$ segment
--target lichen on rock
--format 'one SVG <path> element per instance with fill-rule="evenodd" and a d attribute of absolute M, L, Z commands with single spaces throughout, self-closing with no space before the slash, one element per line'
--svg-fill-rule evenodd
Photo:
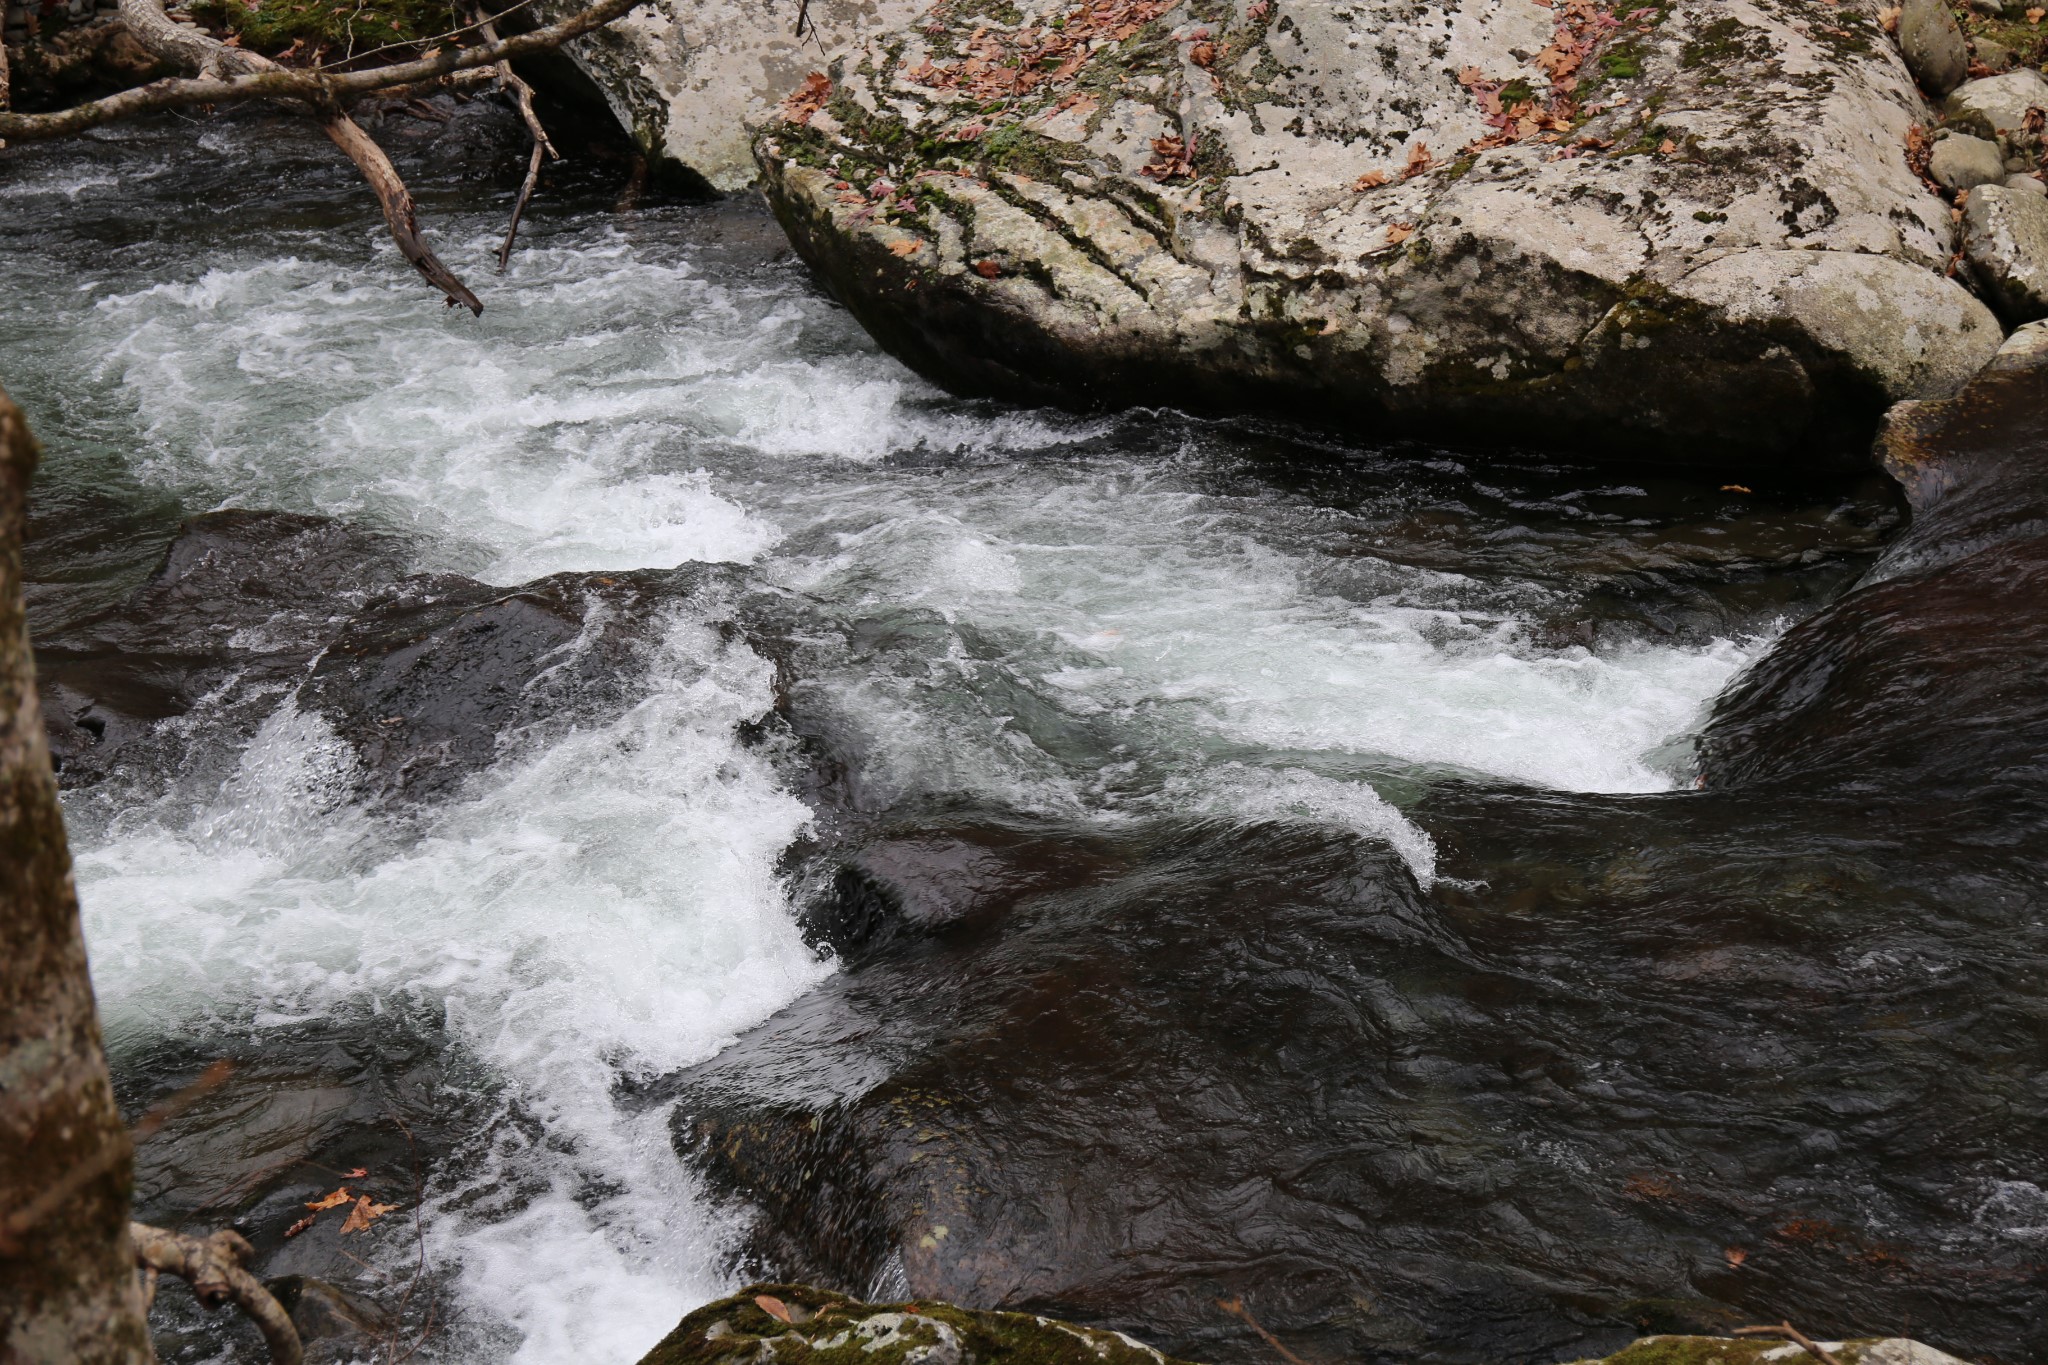
<path fill-rule="evenodd" d="M 1642 460 L 1857 459 L 1890 401 L 1950 393 L 1995 350 L 2001 331 L 1988 311 L 1943 272 L 1952 254 L 1948 209 L 1905 164 L 1907 130 L 1932 118 L 1870 4 L 1472 0 L 1432 7 L 1374 0 L 1334 8 L 1295 0 L 1028 0 L 1015 6 L 949 0 L 861 45 L 795 94 L 757 142 L 766 190 L 799 250 L 882 342 L 925 372 L 966 391 L 1085 406 L 1272 407 L 1353 426 L 1560 444 Z"/>
<path fill-rule="evenodd" d="M 757 1285 L 693 1311 L 641 1361 L 641 1365 L 736 1365 L 771 1361 L 783 1365 L 1184 1365 L 1122 1334 L 1028 1314 L 971 1310 L 940 1303 L 871 1304 L 804 1284 Z"/>

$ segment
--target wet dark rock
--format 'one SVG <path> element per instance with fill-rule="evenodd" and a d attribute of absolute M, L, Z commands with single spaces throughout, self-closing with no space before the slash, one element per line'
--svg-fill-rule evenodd
<path fill-rule="evenodd" d="M 1300 1355 L 1360 1360 L 1564 1359 L 1613 1350 L 1643 1330 L 1712 1332 L 1779 1311 L 1833 1334 L 1908 1311 L 1934 1340 L 2024 1348 L 2041 1285 L 2022 1257 L 1985 1246 L 1966 1208 L 1930 1213 L 1928 1191 L 1957 1187 L 2040 1117 L 2021 1075 L 1996 1083 L 1956 1066 L 1955 1055 L 1997 1056 L 2003 1028 L 1909 965 L 1934 950 L 1922 926 L 1954 890 L 1937 870 L 1906 887 L 1863 829 L 1844 839 L 1841 811 L 1789 827 L 1784 807 L 1728 798 L 1555 798 L 1452 787 L 1416 813 L 1438 839 L 1449 879 L 1427 896 L 1383 849 L 1338 831 L 1295 826 L 1155 828 L 1098 850 L 1086 886 L 1029 889 L 1067 870 L 1020 843 L 1006 880 L 1019 894 L 937 934 L 903 934 L 680 1081 L 677 1145 L 764 1209 L 752 1254 L 783 1272 L 880 1298 L 931 1297 L 1062 1316 L 1131 1332 L 1191 1358 L 1254 1362 L 1269 1354 L 1213 1301 L 1240 1296 Z M 1998 975 L 2016 982 L 2045 964 L 2038 859 L 2006 877 Z M 1876 1019 L 1920 1020 L 1949 1043 L 1906 1047 Z M 1958 925 L 1944 948 L 1990 971 L 1981 934 Z M 1930 827 L 1915 860 L 1958 834 L 1954 820 Z M 911 865 L 913 884 L 945 864 Z"/>
<path fill-rule="evenodd" d="M 1723 699 L 1700 747 L 1704 790 L 1645 797 L 1563 795 L 1451 780 L 1432 783 L 1406 813 L 1436 841 L 1441 879 L 1425 891 L 1377 840 L 1312 825 L 1133 825 L 1076 849 L 1055 830 L 987 812 L 901 823 L 835 852 L 813 930 L 842 953 L 845 971 L 668 1087 L 678 1148 L 760 1209 L 751 1262 L 877 1299 L 933 1298 L 1050 1315 L 1130 1332 L 1190 1359 L 1268 1361 L 1271 1351 L 1215 1302 L 1240 1297 L 1290 1349 L 1311 1360 L 1555 1361 L 1616 1351 L 1644 1332 L 1710 1333 L 1787 1314 L 1816 1335 L 1847 1336 L 1904 1320 L 1945 1351 L 2008 1365 L 2048 1355 L 2048 1271 L 1997 1200 L 2035 1178 L 2048 1111 L 2031 1058 L 2048 1004 L 2048 617 L 2048 324 L 2023 328 L 1959 398 L 1896 409 L 1881 448 L 1914 513 L 1862 585 L 1793 629 Z M 1635 1346 L 1627 1360 L 1694 1360 L 1669 1342 Z"/>
<path fill-rule="evenodd" d="M 1903 0 L 1897 23 L 1896 37 L 1908 67 L 1924 91 L 1938 99 L 1964 82 L 1968 75 L 1969 53 L 1961 29 L 1945 0 Z"/>
<path fill-rule="evenodd" d="M 1178 1365 L 1156 1350 L 1117 1334 L 1026 1315 L 965 1309 L 947 1304 L 915 1303 L 870 1304 L 805 1285 L 763 1283 L 693 1311 L 642 1360 L 641 1365 L 741 1365 L 767 1359 L 799 1365 L 805 1362 L 857 1361 L 864 1365 L 1149 1365 Z"/>
<path fill-rule="evenodd" d="M 120 22 L 110 19 L 70 26 L 37 37 L 9 51 L 12 109 L 26 113 L 57 109 L 167 77 L 187 74 L 181 68 L 152 56 Z"/>
<path fill-rule="evenodd" d="M 290 1274 L 270 1280 L 265 1286 L 290 1316 L 300 1338 L 308 1365 L 338 1365 L 342 1362 L 375 1359 L 397 1329 L 395 1319 L 380 1306 L 365 1297 L 315 1277 Z"/>
<path fill-rule="evenodd" d="M 354 749 L 362 765 L 361 790 L 372 797 L 422 799 L 449 794 L 528 733 L 545 734 L 553 726 L 619 703 L 643 683 L 649 650 L 664 634 L 670 610 L 694 599 L 719 599 L 738 591 L 744 577 L 734 566 L 695 564 L 672 571 L 560 574 L 508 590 L 451 575 L 412 577 L 369 602 L 337 632 L 300 690 L 301 704 L 319 711 Z"/>
<path fill-rule="evenodd" d="M 300 705 L 320 713 L 357 752 L 362 796 L 423 799 L 447 795 L 526 732 L 616 701 L 642 680 L 647 650 L 664 631 L 668 610 L 694 598 L 737 599 L 744 577 L 731 565 L 692 565 L 670 572 L 561 574 L 516 588 L 499 588 L 456 575 L 408 575 L 403 542 L 321 517 L 227 510 L 187 521 L 150 578 L 123 602 L 39 639 L 38 668 L 51 748 L 64 784 L 73 788 L 100 780 L 118 768 L 150 764 L 154 748 L 180 738 L 163 723 L 208 708 L 245 734 L 296 691 Z"/>
<path fill-rule="evenodd" d="M 2048 617 L 2031 607 L 2048 591 L 2048 328 L 2036 323 L 2009 339 L 1998 360 L 1953 400 L 1905 406 L 1895 412 L 1881 447 L 1887 465 L 1908 491 L 1913 523 L 1886 551 L 1864 586 L 1796 626 L 1720 699 L 1701 744 L 1702 774 L 1713 786 L 1780 781 L 1838 789 L 1992 794 L 2038 783 L 2048 767 Z"/>
<path fill-rule="evenodd" d="M 233 510 L 208 514 L 188 520 L 151 577 L 124 602 L 37 640 L 37 668 L 51 750 L 62 783 L 69 788 L 101 779 L 167 718 L 181 715 L 230 684 L 240 697 L 272 705 L 296 680 L 342 620 L 377 586 L 403 573 L 403 546 L 394 539 L 327 519 L 274 512 Z"/>

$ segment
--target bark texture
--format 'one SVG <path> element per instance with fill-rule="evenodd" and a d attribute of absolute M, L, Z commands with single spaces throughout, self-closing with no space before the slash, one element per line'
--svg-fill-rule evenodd
<path fill-rule="evenodd" d="M 152 1359 L 127 1229 L 133 1152 L 115 1102 L 101 1044 L 66 840 L 37 700 L 21 589 L 26 490 L 38 453 L 20 410 L 0 391 L 0 1360 L 9 1365 L 139 1365 Z"/>

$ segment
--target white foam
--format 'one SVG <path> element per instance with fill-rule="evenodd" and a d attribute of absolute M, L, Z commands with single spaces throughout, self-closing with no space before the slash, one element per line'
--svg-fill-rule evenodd
<path fill-rule="evenodd" d="M 79 878 L 108 1034 L 116 1050 L 160 1034 L 192 1034 L 219 1020 L 262 1029 L 422 1002 L 440 1011 L 463 1052 L 503 1079 L 509 1103 L 544 1127 L 542 1144 L 509 1132 L 438 1179 L 427 1222 L 438 1263 L 458 1265 L 467 1318 L 514 1331 L 513 1361 L 632 1359 L 666 1332 L 687 1305 L 720 1293 L 726 1230 L 668 1149 L 659 1117 L 625 1117 L 611 1094 L 617 1078 L 655 1076 L 704 1058 L 825 972 L 800 941 L 775 872 L 776 859 L 809 820 L 809 809 L 781 789 L 766 761 L 736 744 L 732 728 L 770 704 L 770 666 L 690 619 L 677 619 L 652 667 L 649 694 L 624 715 L 562 736 L 528 759 L 499 765 L 471 797 L 436 812 L 424 833 L 412 834 L 344 804 L 352 760 L 319 720 L 287 706 L 269 721 L 214 804 L 175 824 L 133 829 L 79 855 Z M 505 1182 L 526 1189 L 518 1204 L 468 1211 L 463 1197 Z"/>

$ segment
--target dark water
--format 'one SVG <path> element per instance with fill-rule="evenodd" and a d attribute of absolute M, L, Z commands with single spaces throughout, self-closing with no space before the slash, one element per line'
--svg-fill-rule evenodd
<path fill-rule="evenodd" d="M 1058 1310 L 1218 1361 L 1267 1355 L 1213 1300 L 1237 1296 L 1308 1360 L 1562 1361 L 1653 1331 L 1792 1317 L 1813 1334 L 1907 1331 L 1987 1362 L 2045 1357 L 2039 754 L 2026 514 L 1984 512 L 1991 558 L 1951 574 L 1933 617 L 1915 579 L 1814 616 L 1868 569 L 1903 509 L 1885 478 L 1750 486 L 1143 412 L 1098 419 L 950 401 L 880 355 L 791 261 L 773 224 L 751 203 L 615 205 L 618 168 L 581 167 L 547 190 L 508 277 L 487 266 L 522 157 L 482 106 L 383 126 L 449 259 L 486 297 L 483 319 L 450 316 L 400 268 L 367 203 L 317 135 L 269 117 L 115 130 L 79 146 L 0 153 L 0 373 L 49 446 L 30 549 L 33 605 L 108 1035 L 124 1097 L 139 1109 L 226 1055 L 240 1066 L 143 1153 L 144 1216 L 245 1228 L 270 1272 L 320 1274 L 381 1303 L 434 1359 L 633 1360 L 689 1307 L 753 1273 L 805 1274 L 852 1288 Z M 287 1239 L 307 1201 L 346 1181 L 403 1211 L 345 1241 L 329 1221 Z M 1693 742 L 1709 702 L 1786 627 L 1790 644 L 1737 684 L 1701 760 Z M 205 1359 L 220 1330 L 178 1317 L 172 1357 Z"/>

